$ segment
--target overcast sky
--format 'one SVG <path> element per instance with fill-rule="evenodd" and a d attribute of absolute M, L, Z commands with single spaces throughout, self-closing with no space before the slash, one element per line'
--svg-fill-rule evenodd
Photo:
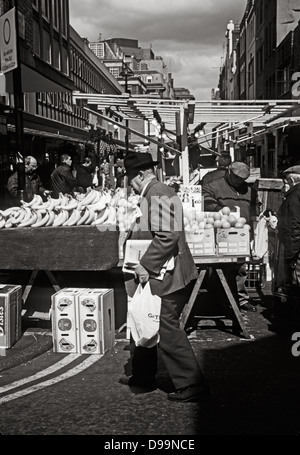
<path fill-rule="evenodd" d="M 113 0 L 69 0 L 71 25 L 82 37 L 86 37 L 90 41 L 96 41 L 101 33 L 102 39 L 121 38 L 136 39 L 139 43 L 139 47 L 146 48 L 152 47 L 154 54 L 163 58 L 173 75 L 175 87 L 187 87 L 197 100 L 206 100 L 211 98 L 211 89 L 217 87 L 218 83 L 220 68 L 223 62 L 226 27 L 229 21 L 240 22 L 245 11 L 247 0 Z"/>

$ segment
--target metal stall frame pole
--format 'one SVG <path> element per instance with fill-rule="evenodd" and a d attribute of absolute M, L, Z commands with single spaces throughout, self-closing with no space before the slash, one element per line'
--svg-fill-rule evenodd
<path fill-rule="evenodd" d="M 16 154 L 16 158 L 18 177 L 18 189 L 21 201 L 24 199 L 25 179 L 25 166 L 24 159 L 25 155 L 24 148 L 24 127 L 23 123 L 24 101 L 24 97 L 22 87 L 22 76 L 20 56 L 19 20 L 18 12 L 19 12 L 18 0 L 11 0 L 11 7 L 15 9 L 15 25 L 16 29 L 17 53 L 18 67 L 13 70 L 14 103 L 15 120 L 16 140 L 17 149 Z"/>
<path fill-rule="evenodd" d="M 188 138 L 188 110 L 185 106 L 180 108 L 181 122 L 181 132 L 182 154 L 182 170 L 183 184 L 185 185 L 189 185 L 190 183 L 189 159 Z"/>

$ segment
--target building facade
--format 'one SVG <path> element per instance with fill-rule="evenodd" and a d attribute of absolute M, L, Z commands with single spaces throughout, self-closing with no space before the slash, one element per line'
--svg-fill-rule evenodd
<path fill-rule="evenodd" d="M 245 12 L 239 24 L 233 24 L 231 20 L 227 27 L 227 50 L 219 81 L 219 93 L 221 99 L 244 100 L 296 100 L 300 98 L 297 82 L 300 78 L 295 77 L 300 68 L 299 50 L 300 20 L 299 2 L 291 0 L 247 0 L 245 7 Z M 236 146 L 235 153 L 237 159 L 246 159 L 252 167 L 260 168 L 262 177 L 271 177 L 278 176 L 287 163 L 300 163 L 300 156 L 295 150 L 295 132 L 299 127 L 296 121 L 291 126 L 287 118 L 282 127 L 253 137 L 253 131 L 250 124 L 251 139 Z M 293 110 L 293 118 L 298 116 L 297 110 Z M 289 138 L 293 131 L 293 141 Z"/>
<path fill-rule="evenodd" d="M 41 169 L 46 169 L 49 173 L 55 165 L 59 153 L 63 150 L 73 153 L 89 140 L 89 130 L 96 121 L 82 107 L 73 103 L 73 94 L 76 90 L 91 93 L 101 93 L 122 94 L 124 90 L 118 82 L 88 47 L 87 43 L 71 27 L 69 21 L 69 0 L 28 0 L 18 1 L 0 0 L 0 15 L 5 14 L 14 7 L 16 11 L 18 36 L 19 64 L 18 69 L 6 73 L 0 77 L 0 144 L 1 148 L 0 167 L 1 195 L 5 194 L 5 185 L 8 177 L 15 167 L 19 155 L 34 155 L 38 160 Z M 16 112 L 22 112 L 22 118 L 18 118 Z"/>

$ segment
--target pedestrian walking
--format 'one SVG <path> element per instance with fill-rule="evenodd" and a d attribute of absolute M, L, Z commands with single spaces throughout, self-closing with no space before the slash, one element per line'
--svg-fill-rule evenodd
<path fill-rule="evenodd" d="M 282 293 L 287 296 L 288 301 L 287 305 L 291 304 L 291 299 L 296 301 L 299 307 L 300 301 L 300 165 L 296 165 L 288 168 L 283 173 L 284 183 L 288 185 L 288 189 L 285 194 L 285 198 L 278 211 L 278 221 L 277 226 L 279 246 L 278 247 L 278 253 L 274 287 L 275 291 Z"/>
<path fill-rule="evenodd" d="M 173 189 L 157 180 L 154 169 L 158 162 L 153 160 L 150 153 L 131 153 L 125 158 L 124 163 L 129 184 L 140 196 L 140 201 L 137 217 L 128 233 L 125 243 L 129 240 L 151 240 L 150 245 L 135 269 L 135 276 L 131 274 L 124 274 L 125 286 L 129 297 L 133 296 L 139 283 L 150 283 L 152 294 L 161 297 L 160 333 L 159 349 L 174 386 L 175 390 L 167 395 L 169 400 L 183 402 L 200 400 L 209 394 L 209 388 L 190 343 L 184 330 L 179 328 L 179 319 L 182 311 L 189 298 L 194 282 L 198 275 L 194 261 L 186 241 L 183 225 L 182 203 Z M 128 378 L 122 378 L 119 382 L 129 385 L 133 391 L 142 392 L 156 389 L 157 361 L 157 346 L 150 348 L 135 346 L 132 358 L 132 376 Z M 172 270 L 166 272 L 162 280 L 158 279 L 162 268 L 166 261 L 175 261 Z M 159 210 L 157 204 L 161 205 Z"/>

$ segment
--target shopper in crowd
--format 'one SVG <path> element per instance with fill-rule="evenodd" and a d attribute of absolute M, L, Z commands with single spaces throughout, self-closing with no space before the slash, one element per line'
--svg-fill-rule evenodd
<path fill-rule="evenodd" d="M 186 241 L 182 221 L 182 207 L 181 202 L 173 189 L 158 181 L 156 177 L 154 167 L 159 162 L 153 161 L 151 153 L 131 153 L 125 158 L 124 163 L 129 184 L 141 197 L 139 216 L 129 231 L 125 244 L 128 239 L 142 239 L 151 240 L 151 244 L 135 269 L 135 276 L 131 274 L 124 274 L 126 290 L 129 296 L 133 296 L 138 284 L 150 283 L 152 294 L 161 296 L 160 337 L 158 347 L 176 390 L 168 395 L 169 400 L 182 402 L 200 400 L 209 394 L 209 388 L 184 330 L 179 328 L 179 320 L 182 310 L 188 299 L 197 275 L 197 269 Z M 157 359 L 157 347 L 148 348 L 137 346 L 134 350 L 132 360 L 132 377 L 120 379 L 120 383 L 129 385 L 132 391 L 141 392 L 156 389 Z M 157 279 L 164 264 L 174 258 L 174 266 L 172 270 L 165 273 L 163 280 Z M 162 204 L 160 211 L 154 204 Z"/>
<path fill-rule="evenodd" d="M 77 174 L 76 176 L 79 186 L 82 187 L 86 192 L 87 188 L 92 188 L 93 186 L 93 180 L 95 171 L 95 167 L 92 163 L 92 161 L 90 157 L 85 157 L 83 162 L 77 166 Z"/>
<path fill-rule="evenodd" d="M 66 194 L 72 194 L 76 188 L 80 191 L 83 191 L 77 179 L 73 176 L 72 171 L 72 157 L 68 154 L 63 153 L 60 157 L 60 161 L 59 164 L 56 168 L 51 175 L 51 182 L 53 193 L 53 197 L 58 197 L 59 193 Z"/>
<path fill-rule="evenodd" d="M 229 207 L 234 213 L 238 206 L 240 210 L 240 217 L 246 218 L 246 223 L 251 226 L 251 233 L 253 233 L 253 222 L 259 214 L 259 202 L 257 198 L 257 193 L 246 181 L 250 175 L 250 170 L 246 163 L 238 161 L 234 161 L 229 167 L 225 176 L 204 185 L 202 189 L 202 194 L 204 201 L 204 210 L 210 212 L 215 212 L 219 211 L 224 207 Z M 248 311 L 256 311 L 256 307 L 251 300 L 246 289 L 245 284 L 247 277 L 247 266 L 245 262 L 243 265 L 237 264 L 231 267 L 236 276 L 237 291 L 240 309 Z"/>
<path fill-rule="evenodd" d="M 279 245 L 278 252 L 277 265 L 275 275 L 275 290 L 279 290 L 289 297 L 293 297 L 300 298 L 300 165 L 296 165 L 287 169 L 283 172 L 284 182 L 288 186 L 285 198 L 280 207 L 278 213 L 278 221 L 277 225 Z"/>
<path fill-rule="evenodd" d="M 47 196 L 51 192 L 45 188 L 37 172 L 38 164 L 36 159 L 32 156 L 27 156 L 24 161 L 25 167 L 25 179 L 24 194 L 23 196 L 25 201 L 30 202 L 36 194 Z M 20 202 L 19 185 L 18 173 L 16 170 L 9 178 L 7 184 L 7 189 L 11 198 L 12 203 L 17 204 Z"/>
<path fill-rule="evenodd" d="M 228 168 L 232 162 L 231 156 L 228 154 L 221 154 L 216 157 L 216 161 L 217 169 L 214 170 L 209 172 L 203 176 L 201 183 L 203 185 L 205 185 L 213 181 L 225 176 L 226 172 L 227 172 Z"/>

